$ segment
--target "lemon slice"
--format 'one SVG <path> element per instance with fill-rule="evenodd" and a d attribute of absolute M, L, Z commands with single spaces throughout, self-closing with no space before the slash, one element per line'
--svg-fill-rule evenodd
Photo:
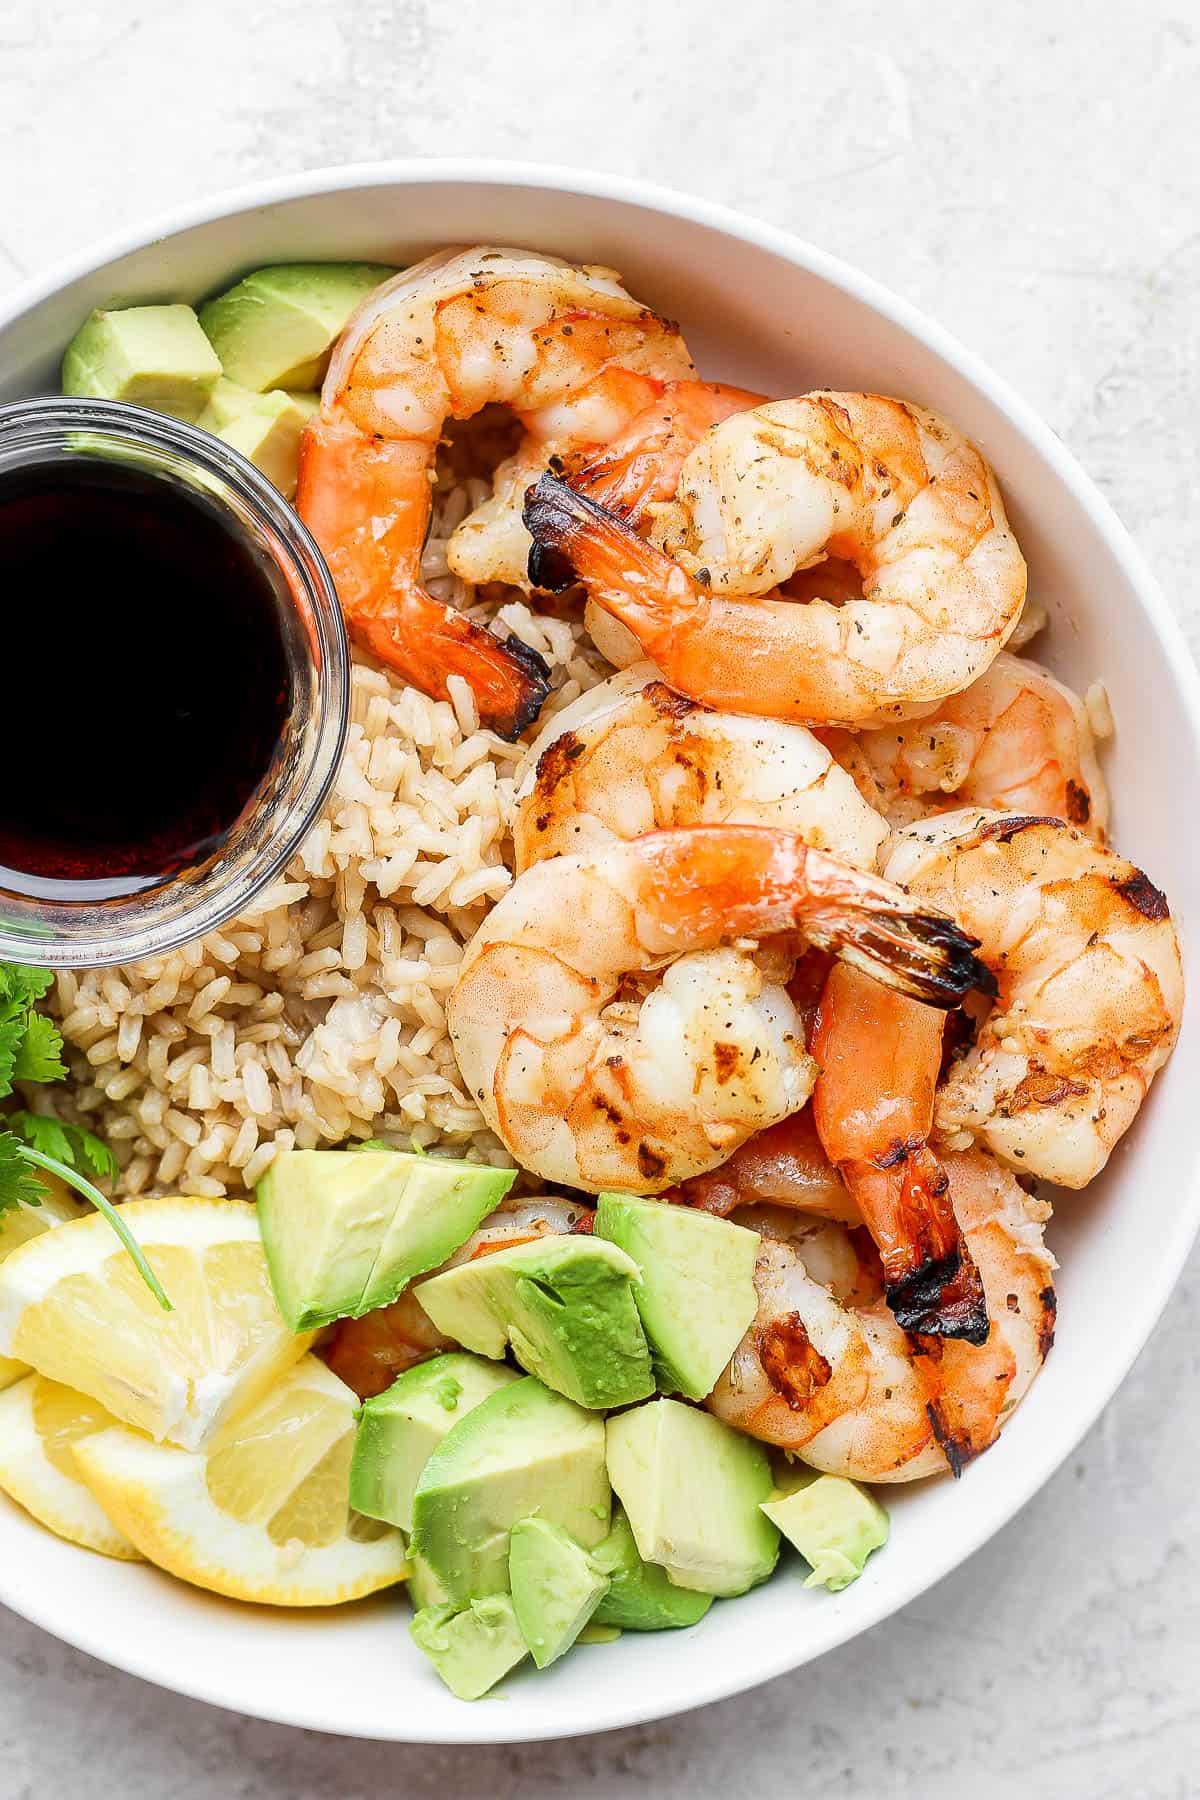
<path fill-rule="evenodd" d="M 112 1523 L 78 1475 L 71 1445 L 116 1424 L 111 1415 L 95 1401 L 33 1373 L 0 1394 L 0 1488 L 51 1531 L 74 1543 L 122 1560 L 141 1561 L 140 1553 Z"/>
<path fill-rule="evenodd" d="M 171 1573 L 204 1589 L 243 1600 L 289 1606 L 330 1605 L 354 1599 L 401 1580 L 406 1571 L 403 1536 L 395 1529 L 352 1512 L 349 1503 L 349 1471 L 355 1432 L 356 1396 L 316 1358 L 306 1355 L 265 1399 L 226 1425 L 202 1454 L 155 1443 L 121 1425 L 82 1440 L 74 1447 L 78 1469 L 107 1514 L 147 1558 Z"/>
<path fill-rule="evenodd" d="M 24 1361 L 43 1375 L 92 1396 L 120 1420 L 151 1435 L 193 1449 L 207 1442 L 225 1418 L 252 1402 L 310 1347 L 311 1335 L 291 1335 L 281 1319 L 273 1297 L 253 1204 L 232 1200 L 170 1198 L 127 1203 L 120 1211 L 173 1303 L 173 1312 L 163 1312 L 102 1216 L 92 1214 L 25 1242 L 0 1265 L 0 1352 Z"/>
<path fill-rule="evenodd" d="M 88 1214 L 89 1208 L 75 1197 L 65 1185 L 52 1176 L 38 1176 L 47 1190 L 41 1204 L 35 1208 L 22 1202 L 0 1214 L 0 1263 L 21 1245 L 55 1226 Z M 0 1355 L 0 1392 L 29 1373 L 29 1364 Z"/>

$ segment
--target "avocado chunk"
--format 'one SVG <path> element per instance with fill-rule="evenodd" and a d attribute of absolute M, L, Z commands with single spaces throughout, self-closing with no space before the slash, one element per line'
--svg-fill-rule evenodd
<path fill-rule="evenodd" d="M 425 1463 L 456 1422 L 494 1391 L 519 1379 L 514 1369 L 464 1353 L 452 1352 L 434 1357 L 402 1373 L 388 1390 L 364 1402 L 360 1412 L 350 1473 L 350 1503 L 357 1512 L 394 1524 L 407 1533 L 412 1530 L 412 1496 Z"/>
<path fill-rule="evenodd" d="M 622 1634 L 620 1629 L 611 1625 L 597 1624 L 594 1618 L 580 1632 L 576 1642 L 581 1645 L 610 1643 L 618 1640 Z"/>
<path fill-rule="evenodd" d="M 592 1624 L 642 1631 L 681 1628 L 696 1624 L 712 1605 L 712 1595 L 676 1586 L 661 1566 L 641 1559 L 627 1515 L 616 1507 L 610 1532 L 591 1553 L 592 1563 L 609 1577 L 609 1587 L 593 1615 Z"/>
<path fill-rule="evenodd" d="M 699 1400 L 710 1393 L 755 1315 L 758 1306 L 753 1277 L 759 1242 L 758 1234 L 720 1218 L 681 1205 L 617 1194 L 600 1194 L 595 1217 L 594 1234 L 623 1248 L 638 1266 L 642 1278 L 633 1295 L 650 1345 L 658 1388 Z"/>
<path fill-rule="evenodd" d="M 253 272 L 200 308 L 199 320 L 228 378 L 252 390 L 316 388 L 322 380 L 332 346 L 356 308 L 369 292 L 396 273 L 392 267 L 370 263 L 297 263 L 266 267 Z"/>
<path fill-rule="evenodd" d="M 73 338 L 64 355 L 61 374 L 62 391 L 66 395 L 103 398 L 158 410 L 190 423 L 204 411 L 222 371 L 220 363 L 192 308 L 182 303 L 93 312 Z"/>
<path fill-rule="evenodd" d="M 277 389 L 259 395 L 222 376 L 215 385 L 208 404 L 196 423 L 227 443 L 263 472 L 288 499 L 294 495 L 297 483 L 301 432 L 308 419 L 318 410 L 319 400 L 315 394 L 285 392 Z"/>
<path fill-rule="evenodd" d="M 516 1522 L 534 1513 L 564 1528 L 585 1549 L 599 1542 L 609 1528 L 611 1493 L 604 1467 L 604 1421 L 527 1376 L 494 1392 L 454 1425 L 422 1469 L 413 1499 L 411 1546 L 456 1603 L 509 1589 L 508 1538 Z"/>
<path fill-rule="evenodd" d="M 611 1485 L 625 1508 L 641 1558 L 661 1565 L 677 1586 L 719 1596 L 739 1595 L 770 1576 L 778 1557 L 779 1530 L 760 1508 L 773 1492 L 770 1464 L 764 1447 L 705 1412 L 679 1401 L 660 1399 L 609 1419 L 607 1426 L 607 1460 Z"/>
<path fill-rule="evenodd" d="M 418 1612 L 410 1624 L 410 1635 L 431 1662 L 444 1683 L 459 1700 L 474 1700 L 482 1697 L 528 1654 L 510 1598 L 504 1594 L 471 1600 L 462 1611 L 449 1603 L 428 1607 Z"/>
<path fill-rule="evenodd" d="M 637 1265 L 616 1246 L 591 1236 L 557 1235 L 518 1245 L 466 1262 L 421 1284 L 417 1297 L 439 1330 L 486 1357 L 501 1358 L 509 1345 L 518 1362 L 547 1385 L 586 1407 L 604 1408 L 629 1404 L 655 1391 L 649 1351 L 631 1290 L 638 1277 Z"/>
<path fill-rule="evenodd" d="M 848 1478 L 809 1471 L 785 1478 L 787 1491 L 762 1504 L 762 1510 L 812 1567 L 804 1585 L 841 1591 L 860 1576 L 871 1553 L 885 1544 L 889 1534 L 888 1512 L 864 1489 Z"/>
<path fill-rule="evenodd" d="M 393 1301 L 413 1278 L 442 1263 L 465 1241 L 510 1188 L 516 1173 L 428 1155 L 401 1152 L 289 1151 L 280 1155 L 257 1187 L 258 1215 L 273 1288 L 280 1312 L 294 1332 L 306 1331 L 345 1316 L 358 1316 Z"/>
<path fill-rule="evenodd" d="M 517 1522 L 510 1536 L 509 1569 L 513 1607 L 523 1636 L 539 1670 L 550 1665 L 571 1647 L 591 1618 L 609 1586 L 607 1577 L 598 1570 L 585 1551 L 560 1527 L 537 1515 Z"/>
<path fill-rule="evenodd" d="M 408 1573 L 407 1582 L 410 1599 L 414 1610 L 418 1612 L 433 1606 L 448 1604 L 448 1595 L 424 1560 L 409 1553 L 408 1558 Z"/>

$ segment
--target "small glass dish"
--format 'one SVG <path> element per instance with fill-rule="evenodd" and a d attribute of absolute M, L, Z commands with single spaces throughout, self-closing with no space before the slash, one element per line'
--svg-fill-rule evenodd
<path fill-rule="evenodd" d="M 311 536 L 278 490 L 245 459 L 208 433 L 147 410 L 113 402 L 53 397 L 0 406 L 0 479 L 10 471 L 82 456 L 118 462 L 154 479 L 185 487 L 221 512 L 227 525 L 269 573 L 291 682 L 291 702 L 277 754 L 255 796 L 212 857 L 162 884 L 127 896 L 101 900 L 41 898 L 0 887 L 0 961 L 59 967 L 103 966 L 157 957 L 235 917 L 287 863 L 322 807 L 339 762 L 348 724 L 349 658 L 342 616 L 331 577 Z M 36 780 L 36 771 L 6 770 L 4 780 Z M 214 713 L 213 732 L 223 729 L 219 713 Z"/>

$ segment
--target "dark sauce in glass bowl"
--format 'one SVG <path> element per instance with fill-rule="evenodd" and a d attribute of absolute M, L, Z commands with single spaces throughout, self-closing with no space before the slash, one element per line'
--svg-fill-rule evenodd
<path fill-rule="evenodd" d="M 81 457 L 22 466 L 0 477 L 0 889 L 43 900 L 93 902 L 150 890 L 209 864 L 265 787 L 280 755 L 293 698 L 276 588 L 280 571 L 234 530 L 220 508 L 198 491 L 113 462 Z"/>

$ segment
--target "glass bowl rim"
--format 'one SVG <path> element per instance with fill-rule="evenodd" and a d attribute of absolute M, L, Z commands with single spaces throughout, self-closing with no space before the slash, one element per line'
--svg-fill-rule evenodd
<path fill-rule="evenodd" d="M 146 893 L 95 906 L 45 903 L 46 935 L 18 932 L 0 921 L 0 961 L 52 968 L 99 968 L 160 957 L 230 921 L 279 875 L 317 819 L 337 772 L 348 731 L 350 704 L 350 656 L 344 621 L 331 574 L 311 533 L 278 488 L 241 454 L 205 430 L 150 409 L 99 398 L 47 395 L 0 404 L 0 458 L 14 441 L 51 450 L 71 431 L 86 431 L 127 450 L 160 451 L 224 485 L 266 532 L 290 579 L 299 584 L 311 620 L 316 668 L 315 723 L 295 794 L 248 870 L 238 876 L 225 869 L 220 853 L 205 880 L 188 895 L 187 883 L 173 884 L 186 899 L 161 915 L 145 909 Z M 73 911 L 88 915 L 89 925 L 70 920 Z"/>

